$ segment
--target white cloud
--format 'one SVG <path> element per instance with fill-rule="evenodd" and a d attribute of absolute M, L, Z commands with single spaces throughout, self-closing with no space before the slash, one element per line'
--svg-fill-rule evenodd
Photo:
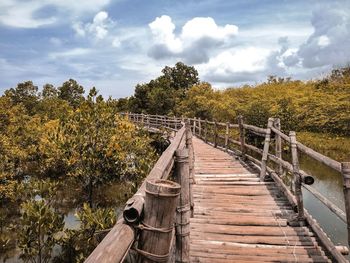
<path fill-rule="evenodd" d="M 185 62 L 198 64 L 207 62 L 213 49 L 220 47 L 228 43 L 238 32 L 238 26 L 232 25 L 218 26 L 212 17 L 196 17 L 186 22 L 178 36 L 174 32 L 176 27 L 169 16 L 164 15 L 157 18 L 149 24 L 153 37 L 154 44 L 150 47 L 149 54 L 150 56 L 156 59 L 162 59 L 172 57 L 183 59 Z"/>
<path fill-rule="evenodd" d="M 108 17 L 108 13 L 104 11 L 99 11 L 94 17 L 92 23 L 88 23 L 84 24 L 81 22 L 74 22 L 72 25 L 73 30 L 75 31 L 77 36 L 83 37 L 88 36 L 93 38 L 96 40 L 101 40 L 106 38 L 108 34 L 110 29 L 114 27 L 116 23 L 111 19 Z"/>
<path fill-rule="evenodd" d="M 198 69 L 201 75 L 204 79 L 215 82 L 240 82 L 245 81 L 252 80 L 252 76 L 257 75 L 255 76 L 259 77 L 258 73 L 264 71 L 267 65 L 267 60 L 271 52 L 267 49 L 254 47 L 247 47 L 245 48 L 236 48 L 224 51 L 216 56 L 210 59 L 207 64 L 199 65 Z"/>
<path fill-rule="evenodd" d="M 169 50 L 171 52 L 177 53 L 181 52 L 183 48 L 182 45 L 182 41 L 174 35 L 175 26 L 172 21 L 170 17 L 168 16 L 162 15 L 164 16 L 158 17 L 151 23 L 149 25 L 150 28 L 154 37 L 155 43 L 162 45 L 164 44 Z"/>
<path fill-rule="evenodd" d="M 69 50 L 58 52 L 53 52 L 49 54 L 49 58 L 54 59 L 68 57 L 73 57 L 85 55 L 92 52 L 92 50 L 91 49 L 83 48 L 74 48 Z"/>
<path fill-rule="evenodd" d="M 329 45 L 330 43 L 330 39 L 325 35 L 323 35 L 319 37 L 318 40 L 317 44 L 321 47 L 325 47 Z"/>
<path fill-rule="evenodd" d="M 84 2 L 67 0 L 44 0 L 40 1 L 34 0 L 28 0 L 24 1 L 20 0 L 0 0 L 0 23 L 11 27 L 28 28 L 36 28 L 57 23 L 61 23 L 73 18 L 85 16 L 97 11 L 109 4 L 110 0 L 84 0 Z M 53 13 L 47 16 L 45 10 L 47 8 L 53 9 Z M 40 17 L 39 12 L 43 12 L 44 17 Z"/>
<path fill-rule="evenodd" d="M 350 62 L 350 5 L 335 3 L 328 6 L 324 5 L 315 9 L 312 15 L 311 23 L 314 29 L 314 31 L 298 49 L 298 52 L 294 55 L 299 58 L 304 68 L 314 68 L 323 67 L 342 66 Z"/>
<path fill-rule="evenodd" d="M 195 41 L 200 39 L 206 37 L 219 40 L 225 40 L 229 38 L 238 34 L 238 27 L 234 25 L 226 25 L 223 27 L 218 26 L 213 18 L 209 17 L 196 17 L 189 21 L 184 25 L 182 29 L 181 38 L 185 43 L 188 41 Z"/>

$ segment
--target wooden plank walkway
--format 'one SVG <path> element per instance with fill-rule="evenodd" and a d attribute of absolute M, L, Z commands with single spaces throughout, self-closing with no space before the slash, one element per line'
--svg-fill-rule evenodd
<path fill-rule="evenodd" d="M 191 262 L 219 263 L 234 262 L 331 262 L 317 242 L 311 230 L 307 227 L 293 227 L 288 225 L 288 220 L 295 215 L 288 201 L 278 189 L 274 182 L 260 182 L 257 174 L 250 171 L 232 156 L 203 142 L 197 138 L 193 138 L 195 157 L 195 179 L 197 183 L 193 185 L 194 207 L 194 216 L 191 220 L 191 230 L 190 234 L 191 244 L 190 250 Z"/>

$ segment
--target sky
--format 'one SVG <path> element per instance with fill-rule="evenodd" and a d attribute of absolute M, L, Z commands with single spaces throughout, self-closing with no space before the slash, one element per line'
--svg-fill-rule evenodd
<path fill-rule="evenodd" d="M 348 65 L 350 61 L 350 0 L 292 0 L 145 0 L 0 0 L 0 93 L 24 81 L 31 80 L 40 88 L 47 83 L 59 86 L 65 81 L 72 78 L 78 81 L 87 90 L 95 86 L 102 95 L 117 98 L 132 95 L 136 84 L 148 82 L 160 75 L 165 65 L 174 66 L 176 62 L 181 61 L 196 68 L 199 73 L 200 80 L 210 82 L 215 89 L 264 82 L 269 74 L 303 80 L 321 78 L 333 68 Z"/>

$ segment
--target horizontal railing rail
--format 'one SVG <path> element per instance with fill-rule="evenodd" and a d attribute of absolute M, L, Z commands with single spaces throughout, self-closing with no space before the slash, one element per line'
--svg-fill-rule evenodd
<path fill-rule="evenodd" d="M 305 188 L 319 200 L 332 212 L 344 222 L 347 224 L 349 243 L 350 243 L 350 162 L 341 163 L 326 156 L 304 145 L 296 140 L 296 133 L 291 131 L 289 135 L 282 132 L 280 128 L 280 120 L 277 118 L 270 118 L 266 128 L 262 128 L 244 123 L 242 115 L 238 119 L 238 124 L 222 123 L 194 118 L 189 119 L 192 128 L 193 134 L 216 147 L 221 148 L 226 151 L 235 153 L 241 156 L 242 160 L 248 160 L 255 164 L 260 171 L 261 180 L 265 180 L 266 173 L 270 175 L 284 193 L 295 210 L 298 214 L 297 223 L 302 223 L 306 221 L 314 231 L 332 256 L 339 262 L 347 262 L 343 255 L 339 252 L 323 231 L 316 221 L 312 217 L 304 208 L 301 187 Z M 298 153 L 300 152 L 333 169 L 341 174 L 344 182 L 344 199 L 346 211 L 344 212 L 318 191 L 311 186 L 314 181 L 314 177 L 299 168 Z M 264 145 L 263 149 L 247 143 L 247 132 L 264 138 Z M 291 155 L 292 161 L 283 160 L 282 155 L 282 140 L 291 147 Z M 292 174 L 292 190 L 283 182 L 282 175 L 286 172 Z M 274 142 L 275 149 L 274 154 L 270 152 L 271 142 Z M 257 159 L 256 154 L 261 155 L 261 160 Z M 276 167 L 270 167 L 269 162 L 274 164 Z M 226 127 L 220 130 L 216 126 Z M 232 129 L 236 129 L 236 133 L 232 133 Z M 255 154 L 249 155 L 248 150 Z M 232 134 L 237 136 L 232 138 Z M 230 146 L 237 146 L 240 148 L 234 147 Z"/>
<path fill-rule="evenodd" d="M 190 188 L 193 181 L 193 152 L 191 131 L 182 120 L 155 115 L 125 114 L 120 114 L 133 122 L 148 128 L 154 128 L 163 127 L 170 130 L 176 130 L 176 134 L 170 144 L 160 157 L 142 184 L 134 195 L 127 201 L 122 216 L 119 217 L 116 224 L 85 261 L 89 263 L 102 262 L 121 262 L 131 255 L 130 251 L 136 251 L 137 257 L 143 257 L 147 263 L 155 260 L 165 262 L 174 255 L 174 250 L 181 250 L 175 255 L 179 255 L 184 259 L 189 258 L 188 251 L 182 250 L 181 247 L 190 247 L 187 243 L 179 248 L 174 247 L 174 237 L 181 243 L 189 242 L 189 236 L 182 234 L 189 230 L 189 225 L 185 225 L 189 220 L 190 213 L 186 210 L 174 209 L 177 207 L 191 207 L 192 199 Z M 170 216 L 165 216 L 162 218 L 157 218 L 161 213 L 156 209 L 168 209 Z M 176 222 L 176 232 L 173 228 L 175 222 L 173 222 L 176 213 L 182 213 L 182 216 L 175 217 L 187 222 Z M 172 171 L 177 184 L 169 182 Z M 156 244 L 151 244 L 146 240 L 157 240 Z M 180 193 L 175 192 L 180 189 Z M 169 225 L 164 225 L 166 221 Z M 181 235 L 177 236 L 179 232 Z"/>
<path fill-rule="evenodd" d="M 121 262 L 128 253 L 137 236 L 134 225 L 140 221 L 142 216 L 145 196 L 145 189 L 147 181 L 153 179 L 168 179 L 176 160 L 175 156 L 177 151 L 187 148 L 190 152 L 189 156 L 190 162 L 189 169 L 190 179 L 193 183 L 193 159 L 192 134 L 210 144 L 227 152 L 240 156 L 243 161 L 250 161 L 260 172 L 260 178 L 263 182 L 268 175 L 274 180 L 279 188 L 283 192 L 297 214 L 294 223 L 303 225 L 307 222 L 324 246 L 337 262 L 348 262 L 304 207 L 301 187 L 305 188 L 319 200 L 332 212 L 347 224 L 349 241 L 350 245 L 350 162 L 341 163 L 325 156 L 297 141 L 296 132 L 291 132 L 287 135 L 281 131 L 281 124 L 279 118 L 269 118 L 266 129 L 245 123 L 242 116 L 238 116 L 237 123 L 209 121 L 198 118 L 179 118 L 170 116 L 152 115 L 129 113 L 119 113 L 124 117 L 141 127 L 162 132 L 163 129 L 177 133 L 170 145 L 162 155 L 135 195 L 128 201 L 122 217 L 85 262 Z M 311 186 L 314 182 L 314 177 L 299 168 L 299 153 L 300 152 L 333 169 L 342 175 L 344 183 L 344 197 L 346 212 L 343 211 Z M 264 138 L 263 149 L 248 143 L 247 133 Z M 282 142 L 290 146 L 291 162 L 282 158 Z M 284 183 L 283 175 L 287 173 L 291 174 L 292 179 L 291 188 Z M 271 149 L 274 145 L 273 154 Z"/>

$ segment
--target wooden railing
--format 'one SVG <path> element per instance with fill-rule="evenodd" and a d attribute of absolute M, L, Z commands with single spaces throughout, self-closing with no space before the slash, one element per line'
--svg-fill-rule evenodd
<path fill-rule="evenodd" d="M 287 135 L 281 131 L 281 124 L 279 118 L 269 118 L 266 129 L 243 123 L 243 116 L 239 116 L 236 124 L 208 121 L 195 118 L 188 119 L 194 135 L 217 147 L 240 156 L 243 161 L 250 160 L 260 171 L 260 178 L 263 182 L 266 178 L 267 174 L 274 180 L 285 195 L 295 210 L 298 214 L 295 222 L 302 225 L 306 223 L 311 227 L 324 246 L 337 262 L 348 262 L 340 252 L 343 249 L 334 245 L 323 231 L 317 222 L 312 217 L 304 207 L 302 191 L 302 187 L 309 191 L 347 225 L 348 237 L 348 241 L 350 245 L 350 162 L 345 162 L 341 163 L 321 154 L 297 141 L 296 133 L 292 131 Z M 346 211 L 345 213 L 313 187 L 311 187 L 314 181 L 313 177 L 299 168 L 299 152 L 303 153 L 317 161 L 333 169 L 342 175 L 344 188 L 344 199 Z M 263 149 L 247 143 L 247 133 L 264 138 Z M 289 145 L 291 157 L 291 163 L 282 158 L 282 140 Z M 291 173 L 293 181 L 291 190 L 282 179 L 282 175 L 286 172 Z M 269 150 L 274 143 L 274 149 L 273 153 Z M 236 134 L 237 138 L 232 138 L 231 134 Z M 257 159 L 256 154 L 262 157 Z M 248 154 L 249 151 L 254 154 Z"/>
<path fill-rule="evenodd" d="M 123 214 L 112 229 L 95 249 L 85 262 L 93 263 L 98 262 L 120 262 L 131 257 L 131 262 L 139 262 L 134 257 L 142 257 L 144 262 L 166 262 L 175 257 L 177 262 L 189 262 L 189 238 L 189 218 L 191 214 L 191 186 L 193 182 L 193 153 L 191 128 L 180 120 L 172 118 L 139 115 L 135 114 L 125 116 L 130 120 L 152 129 L 163 127 L 168 130 L 177 132 L 170 145 L 159 158 L 155 165 L 138 190 L 127 202 Z M 170 181 L 170 177 L 176 181 Z"/>
<path fill-rule="evenodd" d="M 191 192 L 191 186 L 194 181 L 193 174 L 193 157 L 192 134 L 210 144 L 227 152 L 240 157 L 242 161 L 250 161 L 260 172 L 260 180 L 264 181 L 270 178 L 275 181 L 280 190 L 284 193 L 297 214 L 295 220 L 289 223 L 301 225 L 309 225 L 327 250 L 337 262 L 348 262 L 323 231 L 319 225 L 306 210 L 303 203 L 302 186 L 310 192 L 343 221 L 347 224 L 349 243 L 350 243 L 350 162 L 340 163 L 317 152 L 297 141 L 296 133 L 292 131 L 287 135 L 281 131 L 281 124 L 279 118 L 269 118 L 266 129 L 244 123 L 243 117 L 239 116 L 235 124 L 204 120 L 197 118 L 178 118 L 165 116 L 125 113 L 120 114 L 141 127 L 152 129 L 174 131 L 176 135 L 171 144 L 162 155 L 135 195 L 128 201 L 122 217 L 85 262 L 120 262 L 128 255 L 131 248 L 144 258 L 144 262 L 189 262 L 188 248 L 189 244 L 189 218 L 193 208 Z M 343 176 L 344 188 L 345 213 L 319 192 L 311 186 L 314 181 L 313 177 L 299 168 L 299 151 L 321 163 L 339 172 Z M 179 202 L 174 197 L 170 205 L 170 196 L 163 199 L 161 194 L 152 199 L 152 194 L 155 190 L 160 191 L 162 183 L 169 178 L 173 170 L 178 185 L 171 185 L 175 189 L 181 189 Z M 158 218 L 153 203 L 168 200 L 165 206 L 159 206 L 166 209 L 168 215 L 174 216 L 177 203 L 176 229 L 170 234 L 173 223 L 168 217 L 165 225 L 159 225 L 164 219 Z M 291 162 L 282 158 L 282 141 L 290 146 Z M 263 139 L 263 149 L 248 143 L 248 135 L 251 140 L 252 135 Z M 283 181 L 283 177 L 287 172 L 292 176 L 292 187 L 287 186 Z M 174 232 L 176 237 L 176 243 L 181 245 L 174 246 Z M 270 152 L 273 145 L 275 150 Z M 176 254 L 176 259 L 172 258 Z M 171 196 L 175 195 L 171 192 Z"/>

